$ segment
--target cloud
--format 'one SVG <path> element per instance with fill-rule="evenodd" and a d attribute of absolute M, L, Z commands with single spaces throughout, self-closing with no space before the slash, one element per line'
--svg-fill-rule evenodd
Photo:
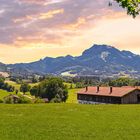
<path fill-rule="evenodd" d="M 27 15 L 24 17 L 18 18 L 13 20 L 14 23 L 21 23 L 25 22 L 25 23 L 29 21 L 32 23 L 33 21 L 42 20 L 50 19 L 54 17 L 55 15 L 59 14 L 63 14 L 64 12 L 64 10 L 62 9 L 54 9 L 56 10 L 51 10 L 45 13 L 41 13 L 34 15 L 36 14 L 32 15 Z"/>
<path fill-rule="evenodd" d="M 94 0 L 96 1 L 90 0 L 77 0 L 18 0 L 10 1 L 12 0 L 3 1 L 5 0 L 0 0 L 0 9 L 4 9 L 0 11 L 1 14 L 0 19 L 1 20 L 0 25 L 0 34 L 3 34 L 3 37 L 0 38 L 0 43 L 5 44 L 15 44 L 16 40 L 19 36 L 23 38 L 23 39 L 27 37 L 27 36 L 31 36 L 31 38 L 34 34 L 36 37 L 34 38 L 37 38 L 38 32 L 42 32 L 42 40 L 39 35 L 37 39 L 40 39 L 40 43 L 46 36 L 46 40 L 48 40 L 48 36 L 54 36 L 54 38 L 58 38 L 62 40 L 58 42 L 63 42 L 66 38 L 70 38 L 78 35 L 77 34 L 76 32 L 79 32 L 80 28 L 86 28 L 91 20 L 93 24 L 98 20 L 108 14 L 106 9 L 108 8 L 106 2 L 107 4 L 107 0 L 105 0 L 101 4 L 100 0 Z M 118 11 L 118 9 L 113 10 L 115 9 L 110 9 L 110 11 Z M 51 30 L 55 32 L 53 32 L 51 34 L 47 32 Z M 59 34 L 54 31 L 59 29 Z M 21 43 L 20 47 L 21 45 L 22 47 L 22 41 Z M 67 30 L 67 33 L 64 31 Z M 24 39 L 27 40 L 28 42 L 28 39 Z M 53 41 L 56 42 L 58 41 Z"/>
<path fill-rule="evenodd" d="M 5 10 L 1 17 L 2 21 L 0 24 L 0 34 L 4 34 L 0 39 L 0 43 L 11 46 L 20 47 L 30 47 L 32 43 L 32 45 L 36 46 L 39 44 L 43 44 L 45 46 L 51 44 L 56 45 L 58 44 L 62 46 L 69 46 L 70 41 L 73 38 L 84 35 L 86 30 L 80 30 L 82 29 L 86 29 L 91 22 L 93 26 L 92 28 L 95 28 L 95 23 L 101 18 L 108 14 L 106 8 L 106 2 L 101 3 L 97 0 L 94 1 L 90 0 L 76 0 L 43 0 L 37 1 L 39 0 L 16 0 L 12 2 L 9 0 L 6 1 L 8 2 L 2 1 L 0 7 L 4 8 Z M 111 12 L 115 10 L 110 9 Z"/>
<path fill-rule="evenodd" d="M 65 1 L 67 0 L 19 0 L 19 2 L 31 4 L 44 5 L 44 6 L 52 4 L 60 3 Z"/>
<path fill-rule="evenodd" d="M 0 9 L 0 17 L 5 11 L 5 9 Z"/>
<path fill-rule="evenodd" d="M 0 41 L 0 51 L 2 51 L 4 47 L 13 48 L 22 48 L 26 50 L 30 48 L 38 48 L 39 45 L 42 49 L 42 51 L 46 52 L 49 45 L 50 46 L 64 48 L 72 47 L 75 49 L 78 45 L 77 51 L 72 52 L 75 54 L 78 54 L 80 49 L 84 50 L 84 47 L 89 47 L 89 45 L 95 41 L 99 42 L 99 40 L 104 43 L 109 43 L 109 42 L 113 43 L 115 39 L 110 37 L 110 35 L 114 26 L 114 30 L 119 26 L 123 32 L 123 28 L 116 24 L 111 26 L 110 24 L 117 20 L 122 20 L 127 17 L 133 20 L 131 17 L 127 16 L 125 11 L 121 8 L 114 2 L 112 7 L 109 7 L 108 4 L 109 0 L 0 0 L 0 35 L 1 33 Z M 105 29 L 102 26 L 107 22 L 112 28 L 111 31 L 107 25 Z M 133 24 L 132 22 L 132 26 L 135 27 L 138 22 L 138 17 Z M 99 31 L 104 34 L 105 36 L 97 32 L 94 31 Z M 126 25 L 128 25 L 127 21 L 124 21 Z M 69 52 L 66 48 L 64 52 Z M 105 31 L 106 32 L 102 32 L 102 27 Z M 113 36 L 115 37 L 115 32 L 113 32 Z M 41 54 L 37 56 L 41 58 Z M 130 24 L 128 28 L 130 28 Z"/>
<path fill-rule="evenodd" d="M 39 17 L 37 18 L 44 20 L 44 19 L 48 19 L 52 18 L 56 15 L 59 14 L 63 14 L 64 12 L 64 10 L 62 9 L 56 9 L 58 10 L 53 10 L 46 13 L 40 13 Z"/>
<path fill-rule="evenodd" d="M 86 24 L 86 19 L 81 17 L 80 18 L 79 17 L 75 23 L 68 24 L 64 26 L 64 28 L 74 30 L 80 28 L 81 26 Z"/>
<path fill-rule="evenodd" d="M 63 1 L 68 1 L 66 0 L 48 0 L 43 4 L 46 5 L 55 4 L 65 2 Z"/>
<path fill-rule="evenodd" d="M 22 3 L 35 4 L 42 4 L 46 2 L 46 0 L 17 0 Z"/>

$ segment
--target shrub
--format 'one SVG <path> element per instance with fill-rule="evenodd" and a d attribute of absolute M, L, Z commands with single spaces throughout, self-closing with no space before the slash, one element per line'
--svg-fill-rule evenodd
<path fill-rule="evenodd" d="M 40 98 L 36 98 L 34 101 L 34 103 L 45 103 L 45 100 L 44 100 Z"/>
<path fill-rule="evenodd" d="M 14 102 L 13 98 L 11 97 L 13 96 L 6 96 L 8 97 L 4 97 L 3 101 L 4 100 L 3 102 L 7 104 L 13 104 Z"/>
<path fill-rule="evenodd" d="M 26 104 L 33 103 L 32 99 L 30 99 L 22 95 L 17 96 L 15 95 L 10 95 L 6 97 L 5 96 L 3 100 L 5 100 L 3 102 L 7 104 L 19 104 L 17 103 L 22 104 Z"/>
<path fill-rule="evenodd" d="M 9 85 L 9 84 L 4 82 L 4 79 L 0 78 L 0 89 L 1 89 L 5 90 L 9 92 L 13 92 L 14 90 L 14 86 Z"/>
<path fill-rule="evenodd" d="M 23 104 L 28 104 L 33 103 L 33 100 L 22 95 L 19 95 L 20 98 L 19 99 L 18 103 Z"/>
<path fill-rule="evenodd" d="M 3 100 L 0 99 L 0 103 L 3 103 Z"/>
<path fill-rule="evenodd" d="M 63 101 L 59 98 L 54 98 L 49 102 L 52 103 L 61 103 Z"/>

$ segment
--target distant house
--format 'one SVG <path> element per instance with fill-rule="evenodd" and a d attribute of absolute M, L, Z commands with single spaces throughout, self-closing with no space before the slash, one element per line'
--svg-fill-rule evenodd
<path fill-rule="evenodd" d="M 140 89 L 133 87 L 101 87 L 97 86 L 99 87 L 87 87 L 81 90 L 77 93 L 77 98 L 79 103 L 86 104 L 136 104 L 140 103 Z"/>

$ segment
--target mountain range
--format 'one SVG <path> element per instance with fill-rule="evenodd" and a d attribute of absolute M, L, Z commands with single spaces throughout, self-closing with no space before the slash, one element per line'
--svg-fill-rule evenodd
<path fill-rule="evenodd" d="M 140 55 L 137 55 L 129 51 L 121 51 L 114 47 L 106 45 L 99 45 L 95 44 L 90 48 L 86 50 L 82 53 L 82 55 L 74 57 L 70 55 L 68 55 L 64 57 L 56 57 L 58 58 L 47 57 L 38 61 L 37 61 L 30 63 L 23 63 L 13 64 L 7 65 L 0 63 L 0 71 L 4 71 L 6 70 L 11 73 L 14 74 L 24 75 L 31 74 L 38 74 L 42 75 L 46 74 L 63 75 L 72 75 L 89 76 L 87 75 L 106 76 L 128 75 L 130 76 L 139 77 L 140 73 Z"/>

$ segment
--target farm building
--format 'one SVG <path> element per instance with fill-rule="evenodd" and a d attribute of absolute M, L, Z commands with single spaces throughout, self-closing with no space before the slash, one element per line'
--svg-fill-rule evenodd
<path fill-rule="evenodd" d="M 136 104 L 140 103 L 140 89 L 133 87 L 101 87 L 97 86 L 99 87 L 87 87 L 81 90 L 77 93 L 77 98 L 79 103 L 86 104 Z"/>

